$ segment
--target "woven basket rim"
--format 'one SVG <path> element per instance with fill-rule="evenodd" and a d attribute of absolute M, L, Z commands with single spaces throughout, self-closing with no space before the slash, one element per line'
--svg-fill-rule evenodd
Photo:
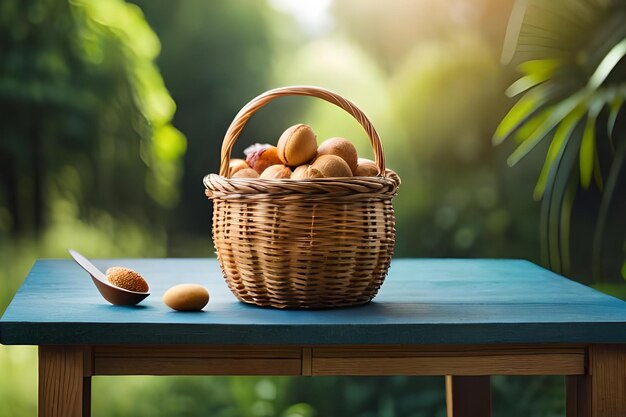
<path fill-rule="evenodd" d="M 348 194 L 378 195 L 395 196 L 401 182 L 399 176 L 391 170 L 387 170 L 385 177 L 371 177 L 367 176 L 326 178 L 296 179 L 229 178 L 216 174 L 209 174 L 205 176 L 203 182 L 206 188 L 206 193 L 209 198 L 217 198 L 227 195 L 283 195 L 287 194 L 296 195 L 339 195 L 344 196 Z"/>

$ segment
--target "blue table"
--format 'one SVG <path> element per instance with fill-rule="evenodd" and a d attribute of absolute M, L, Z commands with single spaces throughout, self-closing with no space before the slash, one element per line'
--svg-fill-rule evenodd
<path fill-rule="evenodd" d="M 522 260 L 394 260 L 388 276 L 378 296 L 368 305 L 343 309 L 308 311 L 287 311 L 254 307 L 238 302 L 227 289 L 215 259 L 128 259 L 94 261 L 102 269 L 118 264 L 138 270 L 150 282 L 152 295 L 137 307 L 111 307 L 100 296 L 87 274 L 71 260 L 38 260 L 0 321 L 0 343 L 40 345 L 40 416 L 89 416 L 91 375 L 103 375 L 447 375 L 448 411 L 453 417 L 490 415 L 489 375 L 567 375 L 568 416 L 626 417 L 626 304 Z M 182 282 L 196 282 L 208 286 L 212 299 L 204 313 L 176 313 L 162 304 L 161 296 L 168 287 Z"/>

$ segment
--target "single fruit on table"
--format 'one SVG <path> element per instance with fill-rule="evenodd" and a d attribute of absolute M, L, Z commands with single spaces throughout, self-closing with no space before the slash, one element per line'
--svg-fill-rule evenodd
<path fill-rule="evenodd" d="M 115 266 L 117 267 L 109 267 L 106 272 L 106 275 L 108 282 L 117 287 L 131 291 L 138 292 L 148 292 L 149 288 L 148 284 L 142 276 L 137 272 L 128 268 Z"/>
<path fill-rule="evenodd" d="M 346 139 L 339 137 L 336 137 L 325 140 L 318 148 L 317 153 L 318 157 L 324 155 L 336 155 L 343 159 L 348 165 L 352 173 L 355 172 L 358 162 L 358 155 L 356 149 L 352 143 Z"/>
<path fill-rule="evenodd" d="M 378 176 L 378 168 L 374 161 L 368 159 L 362 158 L 358 158 L 358 162 L 356 170 L 354 172 L 354 176 Z"/>
<path fill-rule="evenodd" d="M 250 167 L 254 169 L 257 173 L 261 174 L 267 167 L 278 164 L 282 164 L 282 162 L 278 156 L 278 152 L 277 148 L 273 146 L 268 146 L 270 147 L 263 148 L 257 151 L 251 153 L 247 156 L 246 161 Z"/>
<path fill-rule="evenodd" d="M 235 174 L 230 177 L 232 178 L 257 178 L 260 176 L 259 175 L 254 169 L 250 168 L 246 168 L 236 172 Z"/>
<path fill-rule="evenodd" d="M 287 128 L 279 138 L 277 146 L 279 159 L 287 166 L 294 167 L 307 163 L 315 157 L 317 152 L 317 143 L 316 136 L 312 129 L 307 125 L 303 124 L 298 124 Z"/>
<path fill-rule="evenodd" d="M 292 179 L 303 179 L 320 178 L 324 178 L 324 175 L 316 168 L 308 164 L 304 164 L 297 167 L 291 176 Z"/>
<path fill-rule="evenodd" d="M 163 296 L 163 302 L 169 307 L 178 311 L 200 311 L 206 306 L 209 301 L 209 292 L 205 287 L 195 284 L 181 284 L 172 287 L 165 292 Z"/>
<path fill-rule="evenodd" d="M 315 168 L 322 173 L 323 176 L 328 178 L 333 177 L 352 177 L 352 172 L 349 166 L 343 159 L 338 156 L 334 155 L 322 155 L 315 159 L 312 164 L 312 167 Z"/>
<path fill-rule="evenodd" d="M 231 159 L 229 163 L 229 176 L 231 177 L 236 173 L 244 169 L 249 169 L 250 167 L 245 160 L 235 158 L 237 159 Z"/>
<path fill-rule="evenodd" d="M 291 177 L 291 170 L 286 166 L 282 164 L 276 164 L 278 165 L 273 165 L 269 167 L 265 170 L 263 172 L 260 176 L 261 179 L 287 179 Z"/>

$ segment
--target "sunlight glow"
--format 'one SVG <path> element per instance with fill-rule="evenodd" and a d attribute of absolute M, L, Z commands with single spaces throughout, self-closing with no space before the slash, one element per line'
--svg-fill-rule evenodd
<path fill-rule="evenodd" d="M 308 1 L 300 0 L 268 0 L 268 2 L 274 9 L 291 15 L 303 28 L 306 32 L 312 35 L 316 35 L 326 31 L 332 26 L 332 17 L 330 11 L 333 0 L 312 0 Z"/>

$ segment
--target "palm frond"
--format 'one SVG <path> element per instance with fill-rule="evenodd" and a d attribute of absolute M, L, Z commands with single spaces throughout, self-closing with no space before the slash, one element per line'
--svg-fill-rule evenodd
<path fill-rule="evenodd" d="M 526 91 L 550 79 L 551 75 L 550 73 L 534 73 L 525 76 L 519 79 L 512 84 L 505 90 L 505 94 L 509 97 L 513 97 Z"/>
<path fill-rule="evenodd" d="M 562 273 L 569 274 L 571 267 L 570 247 L 571 219 L 572 210 L 578 187 L 577 181 L 570 176 L 563 194 L 561 202 L 559 217 L 558 229 L 560 245 L 560 255 Z"/>
<path fill-rule="evenodd" d="M 569 250 L 568 243 L 561 240 L 569 234 L 569 229 L 566 234 L 561 231 L 562 226 L 561 217 L 566 213 L 565 209 L 571 209 L 571 205 L 564 204 L 566 197 L 572 195 L 567 193 L 567 189 L 577 183 L 578 167 L 576 163 L 582 135 L 582 124 L 578 123 L 560 154 L 551 167 L 541 210 L 541 235 L 542 253 L 545 263 L 552 269 L 558 272 L 565 272 L 562 253 Z"/>
<path fill-rule="evenodd" d="M 506 90 L 507 97 L 522 96 L 501 121 L 492 138 L 494 145 L 514 136 L 518 145 L 508 158 L 509 165 L 514 165 L 548 137 L 551 141 L 533 193 L 534 199 L 542 199 L 541 220 L 542 253 L 549 267 L 564 273 L 569 267 L 569 235 L 572 206 L 578 187 L 589 188 L 593 179 L 602 193 L 601 211 L 595 236 L 594 252 L 604 234 L 607 213 L 615 187 L 616 177 L 622 168 L 626 152 L 626 138 L 618 143 L 613 142 L 618 117 L 626 99 L 626 0 L 518 0 L 515 4 L 505 42 L 515 42 L 515 54 L 510 44 L 506 44 L 502 54 L 512 60 L 514 55 L 523 62 L 517 67 L 523 75 Z M 608 168 L 605 187 L 598 150 L 602 140 L 607 140 L 614 158 Z M 606 116 L 607 136 L 597 136 L 604 131 L 598 128 L 598 123 L 603 122 Z M 626 276 L 626 263 L 622 272 Z M 593 253 L 597 259 L 600 252 Z M 599 277 L 597 269 L 593 275 Z M 606 106 L 607 112 L 600 111 Z"/>
<path fill-rule="evenodd" d="M 526 59 L 548 58 L 558 56 L 563 58 L 574 57 L 581 48 L 588 49 L 590 58 L 601 46 L 615 44 L 615 41 L 605 40 L 599 40 L 594 36 L 588 36 L 606 29 L 607 33 L 620 32 L 624 19 L 620 20 L 619 16 L 621 9 L 614 4 L 622 0 L 611 0 L 604 2 L 589 0 L 526 0 L 523 7 L 514 7 L 510 21 L 522 19 L 522 24 L 507 29 L 507 41 L 516 40 L 515 53 L 509 53 L 510 57 L 506 62 L 510 62 L 516 54 Z M 513 17 L 514 13 L 524 13 L 523 17 Z M 510 51 L 513 47 L 505 43 L 505 50 Z M 598 62 L 591 59 L 592 65 Z M 598 51 L 603 54 L 607 51 Z M 515 33 L 508 33 L 515 30 Z"/>
<path fill-rule="evenodd" d="M 539 200 L 544 194 L 549 175 L 554 163 L 561 158 L 565 147 L 570 139 L 577 125 L 586 112 L 586 108 L 580 106 L 568 114 L 559 125 L 554 134 L 547 153 L 545 161 L 535 187 L 533 195 L 535 200 Z"/>
<path fill-rule="evenodd" d="M 505 35 L 501 57 L 501 62 L 504 64 L 508 64 L 511 60 L 515 53 L 524 19 L 528 0 L 516 0 L 515 2 L 507 24 L 507 29 Z"/>
<path fill-rule="evenodd" d="M 592 263 L 592 271 L 594 277 L 601 277 L 602 273 L 601 261 L 603 252 L 604 235 L 606 230 L 609 213 L 613 200 L 620 175 L 626 159 L 626 140 L 620 144 L 616 152 L 614 160 L 610 167 L 607 177 L 606 186 L 602 194 L 598 215 L 598 219 L 595 227 L 593 240 Z M 622 274 L 626 280 L 625 272 L 622 268 Z"/>
<path fill-rule="evenodd" d="M 604 184 L 600 165 L 599 155 L 596 147 L 594 156 L 593 173 L 593 177 L 597 187 L 598 187 L 599 191 L 603 191 Z"/>
<path fill-rule="evenodd" d="M 554 106 L 551 105 L 546 107 L 524 123 L 520 127 L 516 129 L 512 136 L 514 139 L 516 144 L 518 145 L 524 142 L 528 137 L 531 134 L 546 121 L 552 112 Z"/>
<path fill-rule="evenodd" d="M 596 137 L 595 132 L 596 116 L 589 114 L 586 123 L 582 138 L 579 155 L 580 173 L 580 183 L 583 188 L 588 189 L 590 184 L 593 171 L 593 167 L 595 159 L 596 147 Z"/>
<path fill-rule="evenodd" d="M 626 54 L 626 38 L 624 38 L 611 48 L 611 49 L 602 60 L 590 78 L 588 84 L 588 89 L 595 89 L 599 88 L 613 70 L 617 64 Z"/>
<path fill-rule="evenodd" d="M 508 87 L 505 93 L 508 97 L 513 97 L 526 91 L 550 79 L 553 75 L 555 71 L 561 64 L 559 60 L 553 59 L 544 59 L 542 60 L 534 60 L 526 61 L 518 65 L 518 70 L 526 74 Z"/>
<path fill-rule="evenodd" d="M 562 123 L 578 106 L 585 106 L 590 109 L 579 152 L 579 163 L 582 187 L 589 188 L 592 176 L 601 189 L 602 179 L 597 159 L 595 130 L 598 115 L 605 104 L 610 103 L 619 110 L 623 101 L 616 100 L 622 89 L 603 85 L 607 78 L 626 54 L 626 38 L 611 48 L 585 83 L 578 81 L 576 76 L 560 59 L 541 59 L 525 61 L 517 67 L 526 74 L 509 87 L 508 92 L 514 94 L 526 91 L 522 97 L 511 109 L 501 122 L 493 136 L 493 144 L 499 144 L 515 133 L 520 144 L 506 160 L 511 167 L 516 164 Z M 544 165 L 534 192 L 535 197 L 542 195 L 545 190 L 545 183 L 551 162 Z M 612 109 L 608 123 L 612 131 L 617 116 Z M 568 125 L 562 132 L 566 132 L 573 127 Z"/>
<path fill-rule="evenodd" d="M 521 63 L 517 66 L 517 69 L 522 72 L 529 75 L 533 74 L 542 75 L 550 75 L 554 74 L 555 70 L 562 64 L 561 60 L 557 59 L 536 59 L 534 60 L 528 60 Z"/>
<path fill-rule="evenodd" d="M 583 44 L 584 53 L 578 55 L 578 61 L 581 66 L 586 69 L 587 74 L 591 74 L 598 66 L 601 61 L 608 55 L 612 48 L 622 40 L 626 38 L 626 26 L 624 23 L 626 20 L 626 7 L 625 10 L 619 10 L 607 17 L 601 26 L 597 27 L 594 34 Z"/>
<path fill-rule="evenodd" d="M 625 84 L 622 94 L 617 95 L 610 104 L 610 113 L 607 122 L 607 130 L 611 145 L 613 151 L 615 151 L 613 140 L 613 134 L 618 115 L 619 112 L 624 102 L 626 95 L 626 86 Z"/>
<path fill-rule="evenodd" d="M 523 124 L 551 104 L 551 103 L 560 99 L 566 91 L 565 85 L 546 82 L 535 87 L 526 93 L 509 111 L 497 127 L 492 139 L 493 143 L 496 145 L 501 143 L 505 140 Z"/>
<path fill-rule="evenodd" d="M 507 161 L 510 166 L 515 165 L 519 160 L 525 156 L 542 140 L 576 108 L 580 106 L 586 98 L 585 91 L 580 91 L 555 105 L 548 118 L 531 133 L 514 151 L 509 157 Z"/>

